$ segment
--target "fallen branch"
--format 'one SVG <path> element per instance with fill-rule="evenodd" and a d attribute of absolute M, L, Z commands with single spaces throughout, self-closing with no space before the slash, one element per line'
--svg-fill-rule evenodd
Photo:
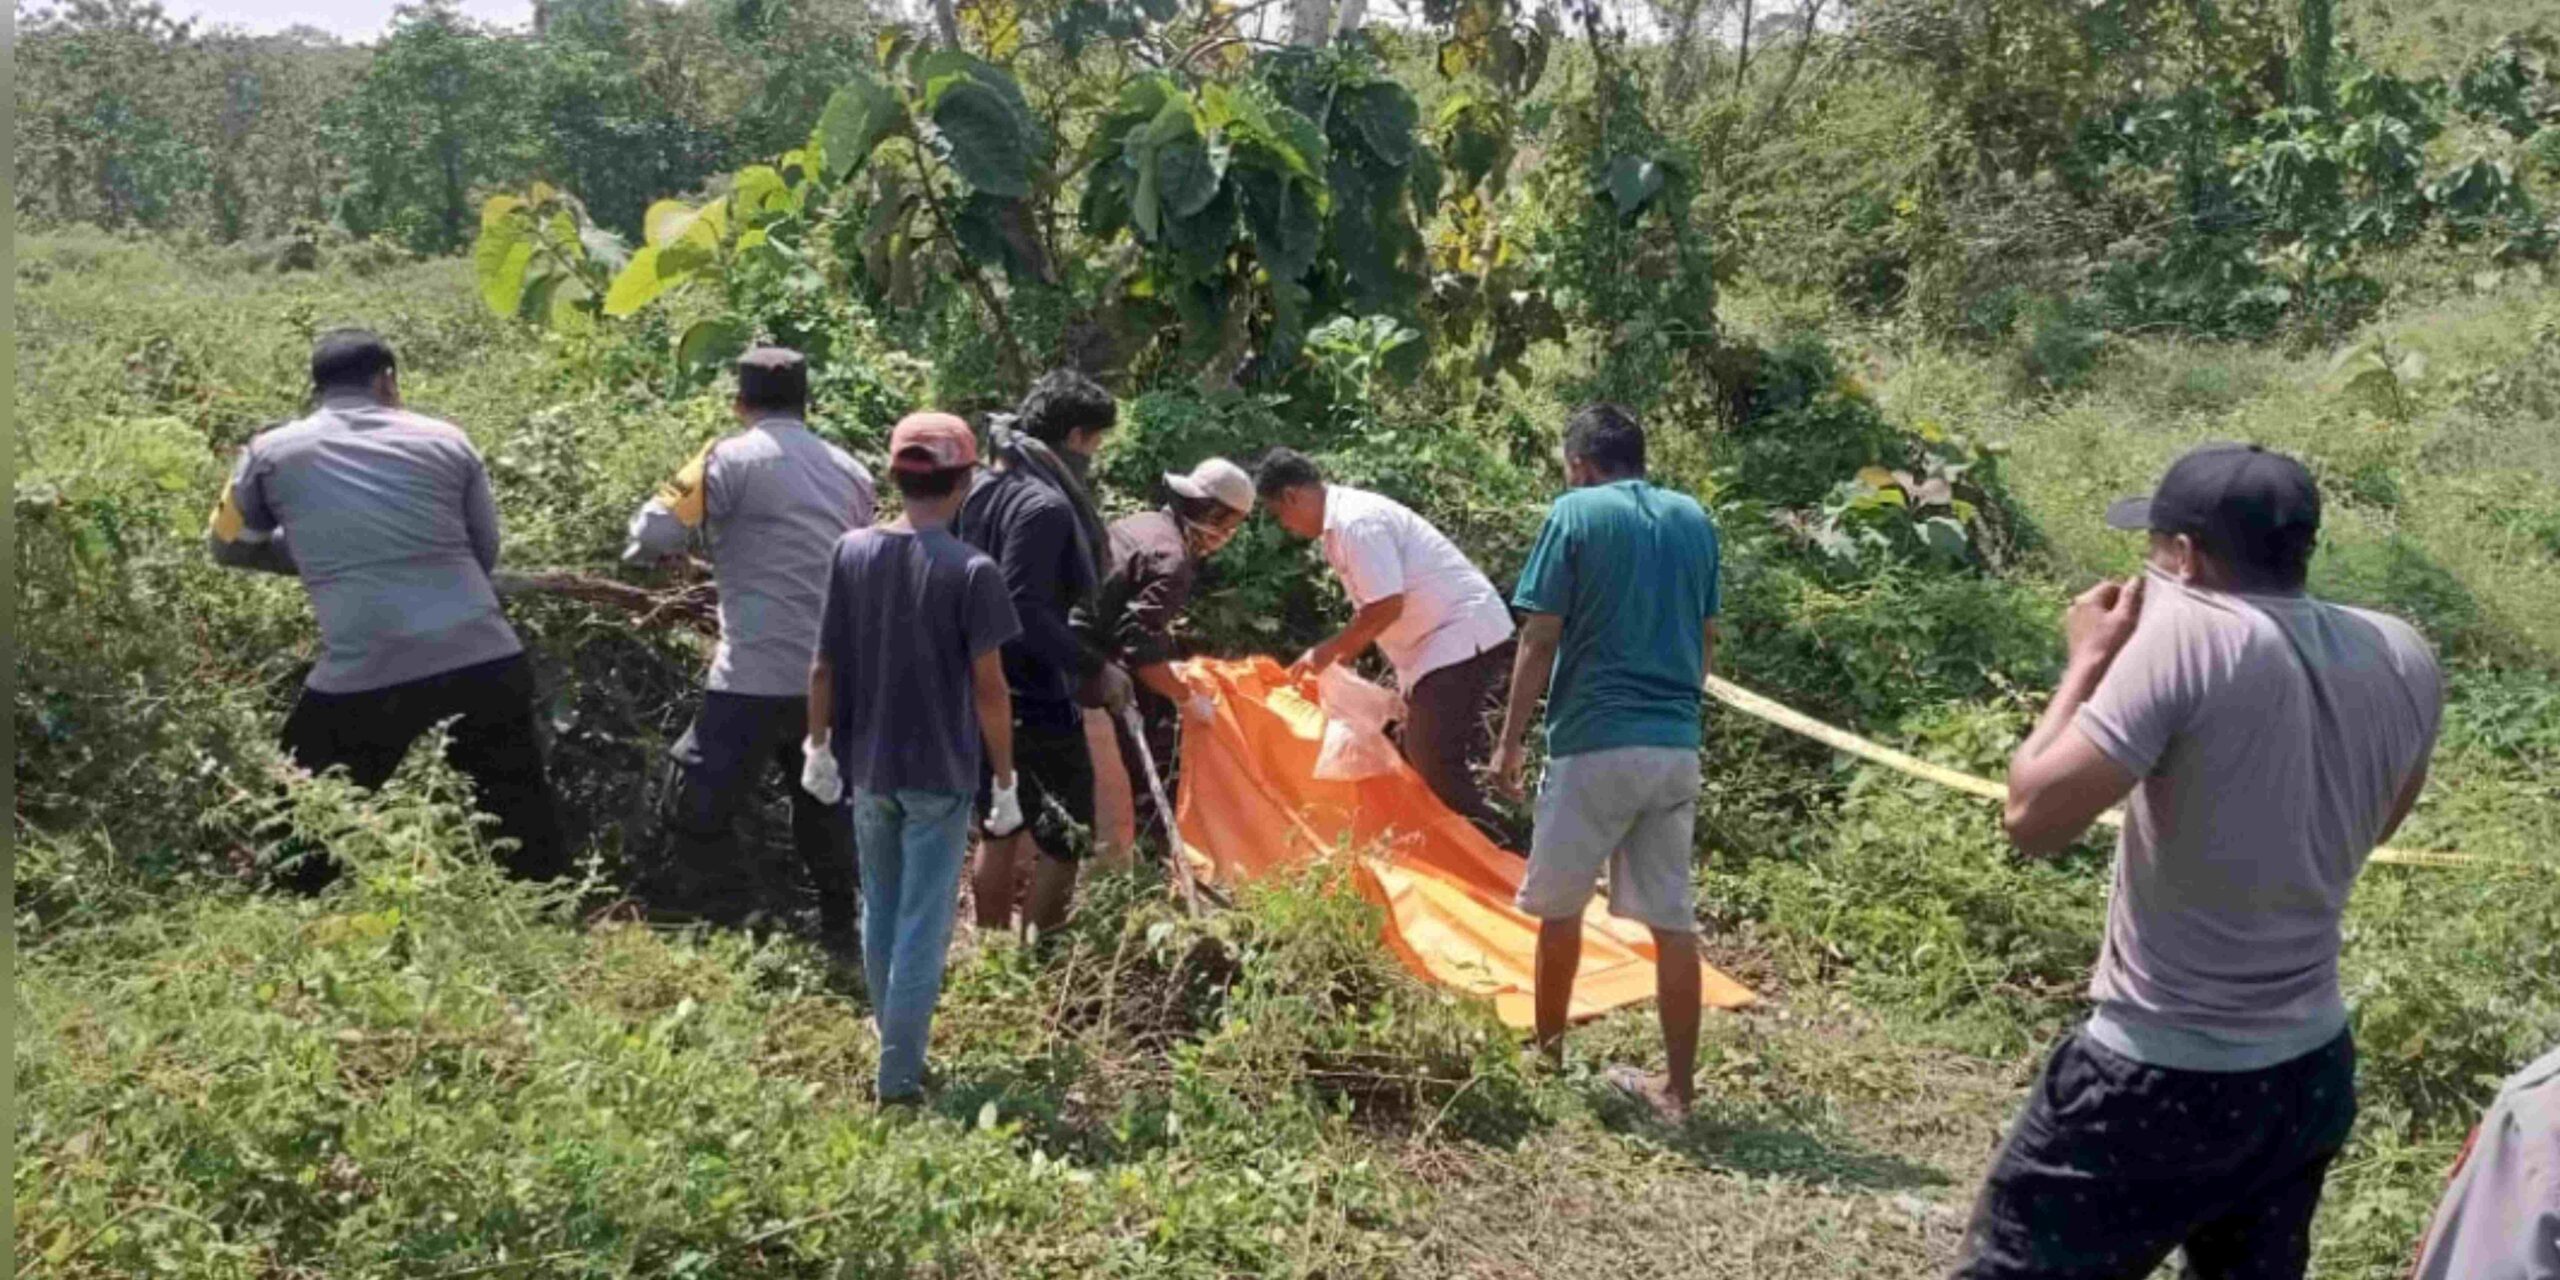
<path fill-rule="evenodd" d="M 717 588 L 708 580 L 693 581 L 657 589 L 565 569 L 522 572 L 501 570 L 492 574 L 492 582 L 500 595 L 547 594 L 574 599 L 629 615 L 637 625 L 646 628 L 681 627 L 710 637 L 719 634 Z"/>

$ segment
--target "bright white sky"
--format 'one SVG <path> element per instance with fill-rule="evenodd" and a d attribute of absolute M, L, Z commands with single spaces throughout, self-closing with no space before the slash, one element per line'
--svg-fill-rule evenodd
<path fill-rule="evenodd" d="M 257 33 L 279 32 L 298 25 L 311 26 L 352 42 L 375 40 L 388 29 L 398 0 L 168 0 L 165 7 L 175 16 L 194 16 L 200 28 L 231 26 Z M 530 25 L 533 0 L 459 0 L 458 9 L 474 20 L 498 26 L 520 27 Z"/>

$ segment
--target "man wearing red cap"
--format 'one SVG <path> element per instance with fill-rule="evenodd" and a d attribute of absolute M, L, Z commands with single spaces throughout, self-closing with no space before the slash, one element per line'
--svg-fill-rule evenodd
<path fill-rule="evenodd" d="M 850 532 L 834 548 L 816 655 L 808 673 L 804 789 L 833 806 L 851 789 L 854 831 L 861 864 L 862 963 L 880 1037 L 877 1097 L 887 1105 L 920 1101 L 930 1022 L 939 994 L 982 761 L 991 780 L 990 831 L 1009 835 L 1024 826 L 1013 756 L 1013 710 L 1000 652 L 1022 630 L 1001 568 L 948 531 L 978 458 L 967 424 L 947 414 L 920 412 L 897 423 L 890 442 L 891 474 L 905 504 L 902 517 L 889 525 Z"/>
<path fill-rule="evenodd" d="M 736 824 L 761 775 L 778 768 L 788 787 L 804 763 L 791 737 L 808 715 L 803 702 L 830 550 L 847 530 L 869 525 L 874 515 L 873 478 L 849 453 L 814 434 L 806 424 L 808 381 L 805 358 L 783 347 L 758 347 L 738 359 L 735 413 L 742 430 L 712 442 L 634 516 L 626 560 L 653 562 L 677 555 L 698 538 L 707 544 L 719 590 L 721 637 L 712 659 L 702 709 L 671 753 L 681 778 L 670 800 L 671 898 L 722 924 L 754 918 L 761 899 L 743 868 Z M 822 935 L 832 949 L 850 947 L 855 913 L 852 859 L 842 813 L 795 788 L 792 792 L 794 844 L 816 887 Z"/>
<path fill-rule="evenodd" d="M 2423 784 L 2442 709 L 2442 677 L 2429 647 L 2405 621 L 2312 599 L 2304 590 L 2321 514 L 2317 486 L 2298 461 L 2251 445 L 2205 445 L 2176 461 L 2151 497 L 2124 500 L 2107 513 L 2110 525 L 2150 534 L 2146 575 L 2093 588 L 2072 604 L 2064 624 L 2069 664 L 2049 708 L 2011 763 L 2005 828 L 2022 852 L 2047 855 L 2071 845 L 2112 805 L 2125 806 L 2089 1021 L 2056 1049 L 1988 1177 L 1968 1232 L 1959 1277 L 2144 1278 L 2176 1248 L 2194 1277 L 2302 1277 L 2325 1174 L 2354 1121 L 2354 1052 L 2338 975 L 2343 907 L 2366 858 L 2408 814 Z"/>

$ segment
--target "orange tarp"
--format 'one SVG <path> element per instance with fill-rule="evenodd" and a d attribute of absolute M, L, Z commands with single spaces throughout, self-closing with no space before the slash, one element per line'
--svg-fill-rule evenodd
<path fill-rule="evenodd" d="M 1339 849 L 1353 852 L 1360 891 L 1385 909 L 1387 941 L 1410 968 L 1431 982 L 1490 999 L 1506 1024 L 1533 1026 L 1534 955 L 1538 924 L 1511 905 L 1526 865 L 1441 804 L 1409 766 L 1359 782 L 1322 781 L 1313 776 L 1326 716 L 1274 661 L 1260 658 L 1243 661 L 1195 661 L 1186 670 L 1196 682 L 1216 689 L 1218 712 L 1212 724 L 1185 723 L 1176 816 L 1192 865 L 1205 880 L 1234 885 Z M 1585 914 L 1582 963 L 1570 1013 L 1576 1019 L 1589 1017 L 1653 997 L 1655 948 L 1645 927 L 1611 917 L 1597 898 Z M 1711 966 L 1703 966 L 1703 1004 L 1731 1010 L 1754 1002 L 1754 994 Z"/>

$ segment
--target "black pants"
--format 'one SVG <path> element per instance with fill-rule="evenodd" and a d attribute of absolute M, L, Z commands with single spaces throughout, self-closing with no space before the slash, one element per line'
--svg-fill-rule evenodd
<path fill-rule="evenodd" d="M 2054 1052 L 1989 1175 L 1968 1231 L 1958 1280 L 2142 1280 L 2174 1249 L 2183 1249 L 2189 1280 L 2301 1280 L 2308 1265 L 2311 1226 L 2328 1166 L 2345 1143 L 2355 1114 L 2353 1044 L 2345 1032 L 2319 1050 L 2262 1070 L 2227 1073 L 2170 1070 L 2137 1063 L 2075 1034 Z"/>
<path fill-rule="evenodd" d="M 1509 639 L 1464 661 L 1427 673 L 1405 692 L 1407 717 L 1403 726 L 1402 755 L 1450 810 L 1468 819 L 1499 846 L 1519 850 L 1525 847 L 1495 813 L 1477 776 L 1476 765 L 1490 761 L 1497 717 L 1507 696 L 1517 645 Z"/>
<path fill-rule="evenodd" d="M 742 923 L 762 905 L 761 880 L 745 862 L 736 824 L 766 771 L 780 769 L 791 798 L 794 848 L 816 887 L 822 930 L 848 934 L 857 922 L 856 875 L 846 808 L 825 805 L 801 788 L 802 742 L 807 732 L 807 698 L 708 691 L 694 724 L 670 751 L 680 773 L 667 816 L 674 883 L 660 890 L 670 905 L 728 924 Z"/>
<path fill-rule="evenodd" d="M 471 780 L 479 807 L 497 819 L 499 836 L 515 843 L 504 859 L 511 873 L 527 878 L 550 880 L 568 872 L 568 856 L 535 727 L 533 677 L 529 660 L 520 654 L 382 688 L 346 694 L 304 690 L 282 728 L 282 747 L 301 767 L 317 772 L 344 766 L 351 781 L 367 789 L 379 787 L 397 768 L 416 739 L 438 723 L 451 719 L 446 755 L 451 766 Z M 339 868 L 323 851 L 306 855 L 289 875 L 296 887 L 315 891 L 336 878 Z"/>

